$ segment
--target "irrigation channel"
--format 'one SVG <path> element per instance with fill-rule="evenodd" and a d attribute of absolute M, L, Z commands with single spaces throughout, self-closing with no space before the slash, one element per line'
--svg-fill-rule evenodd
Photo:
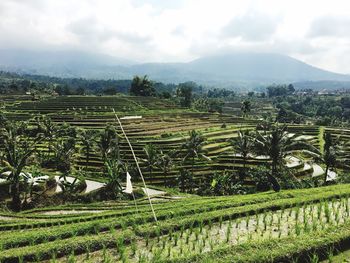
<path fill-rule="evenodd" d="M 70 255 L 59 260 L 65 263 L 71 256 L 78 262 L 118 262 L 156 262 L 169 260 L 181 257 L 185 257 L 215 250 L 219 248 L 238 245 L 254 241 L 260 241 L 270 239 L 277 239 L 285 237 L 294 237 L 304 235 L 312 235 L 313 231 L 323 230 L 332 227 L 341 225 L 350 221 L 350 197 L 345 197 L 340 199 L 336 199 L 301 205 L 296 207 L 264 212 L 228 220 L 221 218 L 216 222 L 209 221 L 200 223 L 196 225 L 183 226 L 178 230 L 171 231 L 164 236 L 157 230 L 155 236 L 142 236 L 142 227 L 150 227 L 150 222 L 144 225 L 131 227 L 140 236 L 127 245 L 121 240 L 116 241 L 116 248 L 112 249 L 104 248 L 102 250 L 75 256 Z M 117 234 L 116 230 L 111 229 L 112 234 Z"/>

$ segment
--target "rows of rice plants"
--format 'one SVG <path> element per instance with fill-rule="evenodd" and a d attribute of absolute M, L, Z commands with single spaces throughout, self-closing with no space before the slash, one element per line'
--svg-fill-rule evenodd
<path fill-rule="evenodd" d="M 270 239 L 296 238 L 316 232 L 325 230 L 333 226 L 341 226 L 347 223 L 349 215 L 349 197 L 350 191 L 348 185 L 339 185 L 321 188 L 287 191 L 280 193 L 265 193 L 246 196 L 234 196 L 211 198 L 192 198 L 164 203 L 155 204 L 155 208 L 158 218 L 158 224 L 154 223 L 149 207 L 140 205 L 138 213 L 131 207 L 119 207 L 115 203 L 114 208 L 118 211 L 108 211 L 97 214 L 73 216 L 63 215 L 59 218 L 45 219 L 40 218 L 40 209 L 23 214 L 22 222 L 14 222 L 11 226 L 7 224 L 2 224 L 0 240 L 1 247 L 0 258 L 3 262 L 11 262 L 15 260 L 32 261 L 40 261 L 45 259 L 60 258 L 79 260 L 91 258 L 94 263 L 94 257 L 108 256 L 111 260 L 132 261 L 140 262 L 188 257 L 206 252 L 214 251 L 226 246 L 233 247 L 255 241 Z M 39 215 L 37 219 L 32 217 Z"/>

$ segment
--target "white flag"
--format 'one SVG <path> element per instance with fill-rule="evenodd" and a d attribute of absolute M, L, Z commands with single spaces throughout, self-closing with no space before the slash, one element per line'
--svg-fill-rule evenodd
<path fill-rule="evenodd" d="M 126 187 L 123 192 L 130 194 L 133 192 L 132 184 L 131 181 L 131 177 L 129 173 L 130 172 L 127 172 L 126 185 Z"/>

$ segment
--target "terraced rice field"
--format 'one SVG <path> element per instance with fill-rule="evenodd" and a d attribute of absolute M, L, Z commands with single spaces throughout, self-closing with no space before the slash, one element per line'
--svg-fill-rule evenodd
<path fill-rule="evenodd" d="M 178 150 L 187 138 L 187 132 L 194 129 L 199 131 L 207 140 L 207 144 L 204 148 L 207 155 L 213 160 L 209 162 L 199 159 L 194 166 L 194 174 L 195 180 L 199 180 L 218 171 L 231 170 L 236 170 L 243 166 L 242 158 L 234 153 L 230 145 L 229 140 L 237 136 L 239 130 L 249 129 L 254 130 L 259 120 L 255 119 L 245 119 L 226 114 L 203 113 L 190 111 L 179 108 L 167 101 L 154 98 L 149 98 L 125 96 L 65 96 L 61 97 L 49 97 L 39 101 L 20 100 L 16 102 L 10 101 L 5 108 L 6 116 L 13 119 L 28 119 L 39 114 L 47 114 L 57 124 L 67 123 L 75 128 L 101 130 L 109 123 L 114 124 L 121 133 L 111 109 L 115 109 L 120 117 L 135 115 L 141 117 L 136 119 L 123 119 L 122 124 L 133 146 L 138 159 L 144 158 L 143 147 L 150 142 L 163 151 Z M 99 153 L 93 153 L 87 166 L 85 156 L 78 151 L 75 164 L 76 169 L 87 167 L 89 177 L 101 180 L 101 173 L 102 161 Z M 320 128 L 316 126 L 296 125 L 290 125 L 288 129 L 290 133 L 296 134 L 320 148 L 319 136 Z M 149 178 L 146 167 L 142 166 L 147 182 L 156 185 L 175 182 L 179 167 L 170 171 L 166 179 L 160 170 L 155 169 L 151 178 Z M 314 167 L 319 170 L 315 173 L 313 163 L 308 163 L 308 159 L 301 158 L 297 163 L 292 164 L 289 168 L 294 170 L 295 175 L 299 177 L 305 176 L 320 175 L 322 168 Z M 128 162 L 133 163 L 131 152 L 123 137 L 121 141 L 122 158 Z M 247 162 L 251 168 L 266 163 L 266 159 L 251 157 Z M 41 147 L 42 151 L 47 151 L 47 144 L 43 143 Z"/>
<path fill-rule="evenodd" d="M 154 222 L 149 208 L 145 201 L 139 201 L 138 210 L 129 202 L 120 203 L 114 202 L 94 204 L 54 207 L 23 212 L 18 214 L 2 213 L 0 220 L 0 242 L 1 246 L 0 257 L 1 262 L 36 262 L 40 261 L 69 262 L 211 262 L 215 261 L 224 262 L 306 262 L 302 260 L 316 255 L 320 259 L 325 259 L 331 255 L 347 249 L 347 241 L 350 237 L 350 185 L 339 185 L 312 189 L 284 191 L 280 193 L 269 192 L 244 196 L 216 197 L 183 197 L 179 199 L 158 199 L 154 206 L 158 219 L 158 223 Z"/>

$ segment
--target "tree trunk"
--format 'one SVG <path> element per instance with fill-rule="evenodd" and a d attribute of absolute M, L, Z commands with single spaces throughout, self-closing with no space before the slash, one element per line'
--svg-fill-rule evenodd
<path fill-rule="evenodd" d="M 329 167 L 327 164 L 325 171 L 324 182 L 324 184 L 327 184 L 327 180 Z"/>
<path fill-rule="evenodd" d="M 167 187 L 167 171 L 165 170 L 163 170 L 164 180 L 164 187 Z"/>
<path fill-rule="evenodd" d="M 11 205 L 13 210 L 17 212 L 21 210 L 21 204 L 20 195 L 19 182 L 15 182 L 13 186 L 12 187 L 12 203 Z"/>
<path fill-rule="evenodd" d="M 273 189 L 275 192 L 279 192 L 281 189 L 281 187 L 277 179 L 276 180 L 277 169 L 276 165 L 272 164 L 272 168 L 271 173 L 268 178 L 270 182 L 272 185 Z"/>
<path fill-rule="evenodd" d="M 149 178 L 150 182 L 152 182 L 152 178 L 153 180 L 152 175 L 152 168 L 150 165 L 149 170 Z"/>

